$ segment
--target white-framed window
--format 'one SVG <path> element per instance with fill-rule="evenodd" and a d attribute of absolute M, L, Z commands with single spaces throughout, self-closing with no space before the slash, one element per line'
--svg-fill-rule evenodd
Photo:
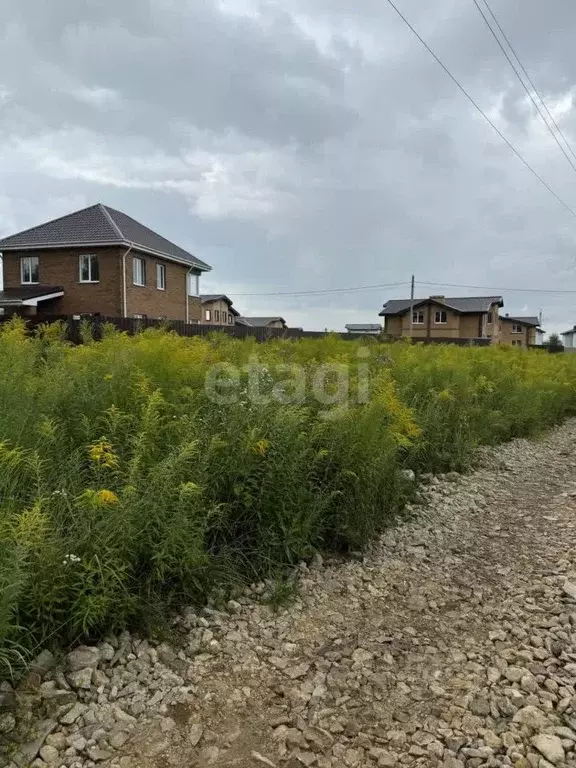
<path fill-rule="evenodd" d="M 139 313 L 135 313 L 132 315 L 133 319 L 142 320 L 146 319 L 147 317 L 147 315 Z"/>
<path fill-rule="evenodd" d="M 492 312 L 488 312 L 487 317 L 487 323 L 491 324 L 492 322 Z"/>
<path fill-rule="evenodd" d="M 210 321 L 212 318 L 212 314 L 211 310 L 207 309 L 206 311 L 205 309 L 205 319 L 206 321 Z"/>
<path fill-rule="evenodd" d="M 138 257 L 133 257 L 133 281 L 134 285 L 141 286 L 146 286 L 146 263 L 145 259 Z"/>
<path fill-rule="evenodd" d="M 435 324 L 446 324 L 447 322 L 447 315 L 446 311 L 442 310 L 439 310 L 435 311 Z"/>
<path fill-rule="evenodd" d="M 233 319 L 232 314 L 228 314 L 228 323 L 231 324 L 233 323 Z"/>
<path fill-rule="evenodd" d="M 200 295 L 199 288 L 199 274 L 188 273 L 188 295 L 196 297 Z"/>
<path fill-rule="evenodd" d="M 156 267 L 156 286 L 158 290 L 166 290 L 166 272 L 165 265 L 157 262 Z"/>
<path fill-rule="evenodd" d="M 512 333 L 522 333 L 523 329 L 521 325 L 519 324 L 513 324 L 512 327 Z"/>
<path fill-rule="evenodd" d="M 416 310 L 413 312 L 412 319 L 412 323 L 415 324 L 423 324 L 424 322 L 424 312 L 422 311 Z"/>
<path fill-rule="evenodd" d="M 90 283 L 99 282 L 99 267 L 98 256 L 95 254 L 81 254 L 79 257 L 79 281 L 82 283 Z"/>
<path fill-rule="evenodd" d="M 522 341 L 520 340 L 512 340 L 512 345 L 515 346 L 522 346 Z"/>
<path fill-rule="evenodd" d="M 39 260 L 37 256 L 25 256 L 20 258 L 21 280 L 21 284 L 35 284 L 39 283 Z"/>
<path fill-rule="evenodd" d="M 218 322 L 220 321 L 220 312 L 219 310 L 215 310 L 215 321 Z"/>

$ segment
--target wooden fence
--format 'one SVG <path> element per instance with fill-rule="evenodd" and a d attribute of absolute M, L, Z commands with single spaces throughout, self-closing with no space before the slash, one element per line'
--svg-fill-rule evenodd
<path fill-rule="evenodd" d="M 288 339 L 321 338 L 328 334 L 324 331 L 306 331 L 299 328 L 276 328 L 254 327 L 240 325 L 228 326 L 191 324 L 183 321 L 111 317 L 96 315 L 80 319 L 76 316 L 68 315 L 38 315 L 24 317 L 31 331 L 40 325 L 61 322 L 64 329 L 64 337 L 72 343 L 81 344 L 87 332 L 97 341 L 102 337 L 105 325 L 111 325 L 119 330 L 132 335 L 148 328 L 164 328 L 185 337 L 204 336 L 213 333 L 224 333 L 237 339 L 254 338 L 261 343 L 275 339 Z M 488 346 L 491 340 L 487 338 L 466 339 L 450 338 L 417 339 L 418 343 L 433 344 L 447 344 L 463 346 Z M 335 334 L 344 340 L 354 340 L 371 338 L 377 341 L 392 339 L 381 336 L 356 334 L 346 332 Z M 0 316 L 0 323 L 9 320 L 9 316 Z"/>

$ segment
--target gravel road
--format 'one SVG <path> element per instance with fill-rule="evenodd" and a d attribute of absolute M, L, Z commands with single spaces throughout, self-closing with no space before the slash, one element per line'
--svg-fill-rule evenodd
<path fill-rule="evenodd" d="M 546 768 L 576 764 L 576 423 L 572 421 L 534 441 L 519 440 L 481 453 L 475 473 L 428 479 L 410 520 L 386 534 L 363 559 L 323 563 L 321 558 L 299 569 L 297 600 L 277 613 L 251 595 L 229 603 L 225 611 L 185 611 L 177 626 L 183 647 L 122 636 L 68 659 L 68 673 L 49 671 L 39 689 L 44 701 L 68 694 L 53 717 L 53 726 L 32 766 L 150 768 L 208 766 L 255 768 L 259 766 L 336 768 L 362 766 L 409 766 Z"/>

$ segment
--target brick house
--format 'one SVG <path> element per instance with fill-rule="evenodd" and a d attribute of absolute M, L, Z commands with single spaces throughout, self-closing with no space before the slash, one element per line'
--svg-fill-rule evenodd
<path fill-rule="evenodd" d="M 536 345 L 541 335 L 539 332 L 540 320 L 537 316 L 518 316 L 512 317 L 506 314 L 500 317 L 500 342 L 514 346 L 523 346 Z"/>
<path fill-rule="evenodd" d="M 385 303 L 378 316 L 384 317 L 384 333 L 393 338 L 410 337 L 415 340 L 440 339 L 491 339 L 498 342 L 500 333 L 499 318 L 499 308 L 503 306 L 502 296 L 474 297 L 448 297 L 435 295 L 424 299 L 417 299 L 413 302 L 409 299 L 391 300 Z M 412 324 L 410 315 L 412 305 Z"/>
<path fill-rule="evenodd" d="M 163 318 L 199 323 L 201 319 L 201 301 L 199 295 L 199 279 L 201 274 L 211 269 L 207 264 L 124 213 L 99 203 L 0 240 L 0 312 L 6 313 L 69 315 L 90 314 L 115 317 L 138 317 Z"/>
<path fill-rule="evenodd" d="M 235 320 L 240 314 L 233 306 L 233 302 L 225 295 L 220 294 L 218 295 L 201 295 L 200 297 L 202 308 L 200 323 L 206 325 L 210 325 L 231 326 L 235 324 Z"/>

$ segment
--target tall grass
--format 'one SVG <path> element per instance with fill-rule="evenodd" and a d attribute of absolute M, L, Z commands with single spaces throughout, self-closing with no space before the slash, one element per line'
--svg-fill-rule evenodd
<path fill-rule="evenodd" d="M 485 349 L 372 344 L 365 359 L 369 400 L 359 404 L 357 395 L 367 383 L 358 376 L 359 343 L 329 337 L 323 340 L 256 342 L 221 337 L 188 339 L 154 329 L 130 338 L 109 329 L 101 342 L 72 347 L 61 341 L 57 325 L 29 337 L 17 321 L 0 328 L 0 677 L 25 653 L 52 642 L 64 643 L 143 622 L 167 607 L 205 598 L 212 589 L 275 573 L 278 568 L 311 556 L 317 548 L 359 548 L 387 524 L 409 491 L 400 469 L 435 471 L 466 468 L 477 445 L 533 433 L 576 411 L 576 357 L 500 348 Z M 290 365 L 299 365 L 310 382 L 320 363 L 346 365 L 351 372 L 348 408 L 322 406 L 307 387 L 301 403 L 253 402 L 247 371 L 240 373 L 240 403 L 216 405 L 205 393 L 205 375 L 216 362 L 244 367 L 256 354 L 262 365 L 262 387 L 271 391 Z"/>

